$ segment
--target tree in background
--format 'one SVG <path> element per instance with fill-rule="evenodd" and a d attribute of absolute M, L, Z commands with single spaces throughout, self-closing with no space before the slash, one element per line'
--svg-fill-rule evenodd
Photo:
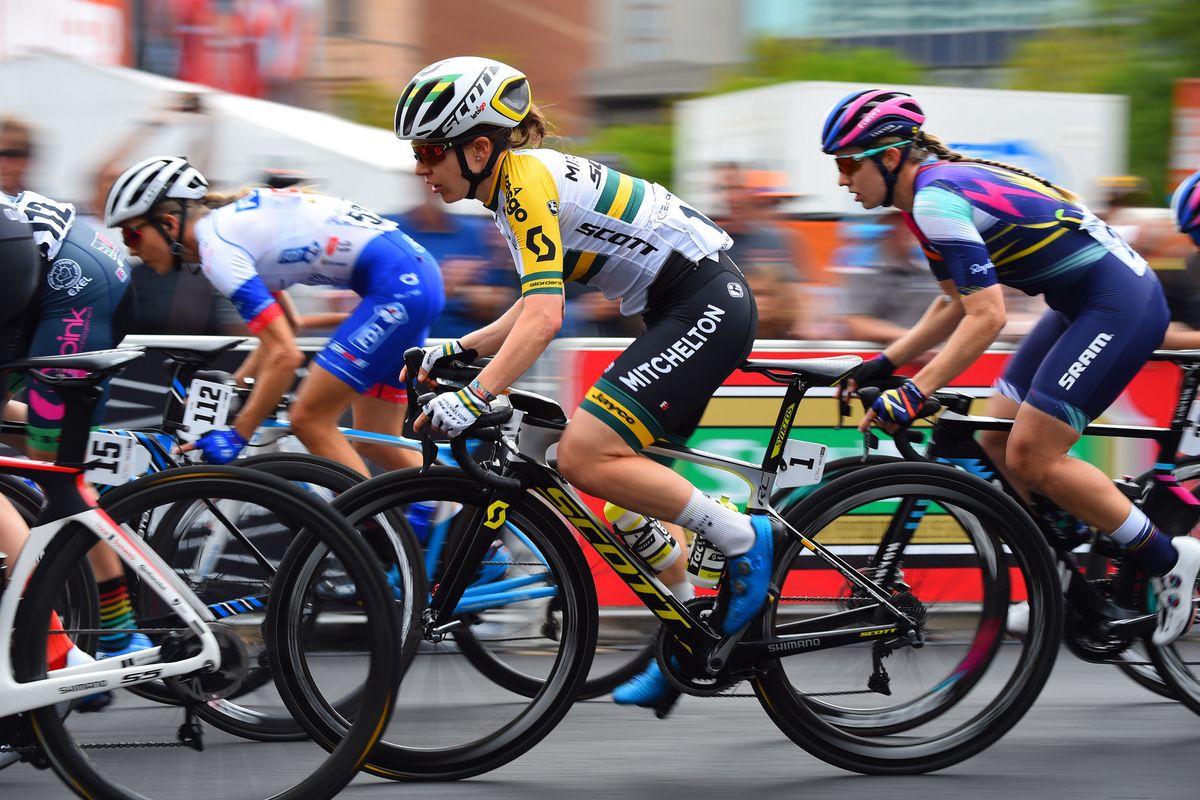
<path fill-rule="evenodd" d="M 1152 187 L 1151 194 L 1165 205 L 1168 189 L 1166 185 L 1175 81 L 1180 78 L 1200 77 L 1200 28 L 1197 24 L 1195 0 L 1143 0 L 1135 4 L 1118 0 L 1092 0 L 1086 26 L 1048 31 L 1020 45 L 1011 61 L 1007 88 L 1049 91 L 1112 93 L 1129 97 L 1128 159 L 1131 173 L 1145 178 Z"/>
<path fill-rule="evenodd" d="M 710 96 L 794 81 L 816 80 L 887 84 L 915 84 L 923 82 L 923 68 L 890 50 L 867 48 L 846 48 L 823 42 L 776 39 L 764 39 L 754 43 L 749 60 L 719 75 L 713 85 L 700 96 Z M 673 170 L 673 125 L 668 124 L 611 126 L 568 148 L 585 155 L 591 155 L 607 162 L 609 154 L 620 154 L 620 163 L 612 163 L 614 167 L 669 187 Z"/>

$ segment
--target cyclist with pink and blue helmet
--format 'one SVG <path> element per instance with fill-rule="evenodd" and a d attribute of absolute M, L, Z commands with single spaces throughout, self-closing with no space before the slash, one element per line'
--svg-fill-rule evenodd
<path fill-rule="evenodd" d="M 840 181 L 865 208 L 896 206 L 920 241 L 945 297 L 915 327 L 858 370 L 858 382 L 881 377 L 944 341 L 945 347 L 901 387 L 881 394 L 860 425 L 907 426 L 919 413 L 926 398 L 969 367 L 994 341 L 1006 322 L 1002 284 L 1044 297 L 1049 309 L 1006 366 L 986 413 L 1015 420 L 1011 432 L 986 432 L 980 442 L 1038 512 L 1071 528 L 1079 520 L 1118 541 L 1153 575 L 1161 609 L 1154 643 L 1167 644 L 1187 630 L 1192 620 L 1191 594 L 1200 568 L 1200 542 L 1188 537 L 1170 538 L 1158 530 L 1097 467 L 1067 455 L 1085 427 L 1115 400 L 1163 339 L 1169 317 L 1161 286 L 1146 262 L 1072 193 L 1035 174 L 1010 165 L 962 156 L 922 129 L 926 117 L 914 97 L 894 90 L 865 90 L 843 97 L 828 114 L 821 136 L 822 150 L 836 159 Z"/>
<path fill-rule="evenodd" d="M 1197 171 L 1180 183 L 1172 197 L 1171 204 L 1172 215 L 1179 231 L 1188 235 L 1196 246 L 1200 250 L 1200 171 Z"/>

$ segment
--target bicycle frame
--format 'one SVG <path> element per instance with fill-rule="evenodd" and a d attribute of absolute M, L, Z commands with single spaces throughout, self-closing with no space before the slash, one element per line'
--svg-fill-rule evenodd
<path fill-rule="evenodd" d="M 38 479 L 55 502 L 47 504 L 57 516 L 34 528 L 11 568 L 9 585 L 0 597 L 0 649 L 5 655 L 0 670 L 0 718 L 63 701 L 79 698 L 108 689 L 126 687 L 153 680 L 182 676 L 220 664 L 218 641 L 205 624 L 210 610 L 175 576 L 173 570 L 135 535 L 121 527 L 87 498 L 88 488 L 79 469 L 0 456 L 0 471 Z M 105 660 L 52 671 L 43 679 L 23 683 L 16 680 L 11 666 L 12 634 L 21 597 L 18 587 L 26 586 L 45 550 L 57 535 L 73 535 L 81 525 L 116 552 L 123 563 L 138 575 L 199 639 L 202 649 L 194 656 L 164 664 L 156 662 L 162 648 L 156 646 L 120 659 Z"/>
<path fill-rule="evenodd" d="M 1150 474 L 1154 479 L 1149 491 L 1157 487 L 1168 489 L 1172 501 L 1186 507 L 1178 518 L 1190 518 L 1189 529 L 1200 516 L 1200 501 L 1178 485 L 1174 473 L 1179 445 L 1189 425 L 1188 414 L 1200 383 L 1200 360 L 1180 361 L 1179 355 L 1163 351 L 1154 353 L 1153 359 L 1174 361 L 1182 371 L 1179 400 L 1168 427 L 1099 424 L 1086 427 L 1081 435 L 1152 440 L 1157 444 L 1157 458 Z M 932 437 L 924 458 L 957 466 L 988 480 L 998 482 L 1007 494 L 1016 498 L 1016 492 L 973 435 L 980 431 L 1010 431 L 1015 421 L 990 417 L 972 416 L 966 413 L 967 398 L 940 393 L 935 395 L 946 407 L 932 427 Z M 1063 572 L 1064 594 L 1073 607 L 1098 619 L 1106 618 L 1106 601 L 1043 522 L 1033 515 L 1050 542 Z M 910 498 L 893 518 L 883 541 L 883 548 L 904 545 L 913 518 L 923 515 L 925 509 Z M 1154 614 L 1143 614 L 1132 618 L 1109 621 L 1110 632 L 1125 631 L 1131 636 L 1153 629 Z M 1135 504 L 1145 502 L 1147 497 L 1131 496 Z M 881 552 L 880 567 L 887 566 Z"/>
<path fill-rule="evenodd" d="M 751 487 L 750 511 L 771 515 L 809 551 L 876 602 L 795 625 L 795 633 L 758 640 L 723 637 L 707 629 L 686 605 L 675 598 L 647 564 L 635 555 L 622 537 L 600 521 L 561 475 L 541 459 L 566 426 L 551 429 L 539 422 L 531 438 L 537 443 L 523 448 L 503 438 L 502 445 L 508 451 L 507 471 L 524 477 L 528 490 L 559 513 L 604 560 L 690 654 L 711 653 L 706 665 L 713 674 L 727 667 L 747 666 L 774 658 L 841 646 L 877 636 L 904 635 L 916 629 L 917 623 L 892 603 L 889 594 L 818 542 L 793 529 L 770 505 L 769 501 L 783 457 L 783 445 L 789 436 L 797 407 L 810 385 L 792 373 L 767 377 L 788 385 L 761 465 L 682 446 L 658 444 L 646 448 L 646 453 L 665 456 L 732 473 Z M 447 563 L 451 567 L 435 591 L 427 613 L 427 629 L 434 633 L 453 629 L 458 603 L 496 530 L 506 522 L 506 510 L 524 491 L 486 488 L 470 513 L 455 521 L 462 533 Z M 832 618 L 842 624 L 858 618 L 870 619 L 882 607 L 895 621 L 849 629 L 821 630 L 817 626 Z M 516 419 L 518 427 L 525 428 L 524 419 Z"/>

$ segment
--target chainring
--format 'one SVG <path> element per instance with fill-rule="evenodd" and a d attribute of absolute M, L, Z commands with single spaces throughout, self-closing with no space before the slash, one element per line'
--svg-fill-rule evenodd
<path fill-rule="evenodd" d="M 253 665 L 247 646 L 233 627 L 219 622 L 207 622 L 209 629 L 217 639 L 220 653 L 220 665 L 212 672 L 195 673 L 175 678 L 165 680 L 182 698 L 200 702 L 229 698 L 237 695 L 242 688 Z M 198 642 L 191 640 L 182 646 L 186 650 L 194 648 L 198 652 Z"/>
<path fill-rule="evenodd" d="M 656 654 L 659 666 L 669 683 L 680 692 L 695 696 L 712 696 L 722 693 L 743 680 L 743 675 L 729 675 L 725 670 L 716 676 L 709 675 L 706 668 L 708 652 L 689 653 L 668 630 L 665 626 L 660 626 L 656 639 Z M 703 621 L 708 621 L 715 610 L 717 596 L 694 597 L 683 604 L 693 615 Z"/>

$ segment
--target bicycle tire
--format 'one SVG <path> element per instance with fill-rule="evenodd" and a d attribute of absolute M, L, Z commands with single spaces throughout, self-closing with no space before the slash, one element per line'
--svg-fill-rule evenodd
<path fill-rule="evenodd" d="M 336 556 L 336 566 L 354 586 L 364 636 L 357 643 L 366 660 L 357 660 L 364 678 L 354 723 L 343 728 L 340 741 L 324 748 L 308 742 L 288 743 L 287 770 L 263 770 L 261 765 L 245 765 L 240 779 L 234 767 L 246 759 L 221 759 L 223 748 L 245 747 L 239 740 L 208 742 L 205 754 L 186 747 L 171 747 L 180 765 L 174 768 L 161 766 L 164 756 L 130 767 L 134 785 L 122 785 L 102 772 L 98 759 L 109 769 L 129 762 L 104 758 L 112 744 L 102 739 L 130 731 L 142 739 L 159 729 L 174 731 L 182 709 L 134 700 L 126 709 L 121 731 L 106 729 L 99 734 L 101 750 L 76 737 L 89 731 L 71 727 L 49 707 L 30 713 L 35 734 L 52 767 L 79 796 L 121 799 L 146 796 L 142 791 L 153 791 L 155 796 L 195 796 L 189 776 L 205 771 L 219 758 L 225 787 L 231 797 L 239 791 L 260 798 L 273 780 L 286 784 L 268 788 L 273 798 L 334 798 L 354 776 L 390 717 L 394 693 L 407 658 L 411 658 L 416 641 L 402 642 L 400 622 L 373 554 L 336 512 L 312 499 L 281 478 L 235 467 L 198 466 L 174 469 L 151 475 L 114 491 L 107 502 L 116 514 L 130 517 L 147 508 L 161 507 L 190 498 L 223 497 L 263 505 L 300 532 L 296 538 L 310 545 L 314 539 Z M 16 634 L 21 645 L 13 662 L 20 681 L 45 676 L 46 615 L 65 578 L 92 545 L 93 537 L 77 524 L 76 529 L 55 537 L 33 577 L 18 614 Z M 267 608 L 294 607 L 289 587 L 272 586 Z M 168 722 L 160 727 L 128 723 L 129 715 L 163 714 Z M 303 721 L 308 716 L 302 701 L 281 690 L 292 714 Z M 277 653 L 278 661 L 304 660 L 304 653 Z"/>
<path fill-rule="evenodd" d="M 0 493 L 9 499 L 28 526 L 33 527 L 45 503 L 45 497 L 36 489 L 17 476 L 11 475 L 0 475 Z"/>
<path fill-rule="evenodd" d="M 503 509 L 507 520 L 525 532 L 533 546 L 528 560 L 536 565 L 528 571 L 529 595 L 557 596 L 561 613 L 558 641 L 541 639 L 510 655 L 541 665 L 541 688 L 532 700 L 480 680 L 477 672 L 447 640 L 429 632 L 397 695 L 397 718 L 409 722 L 391 727 L 365 763 L 364 772 L 396 780 L 455 780 L 487 772 L 520 756 L 548 734 L 569 710 L 587 673 L 594 652 L 597 626 L 595 591 L 580 550 L 570 531 L 546 501 L 528 492 Z M 458 468 L 433 467 L 425 474 L 413 468 L 373 478 L 340 496 L 333 505 L 352 522 L 416 502 L 457 504 L 456 514 L 473 508 L 486 496 L 475 481 Z M 324 733 L 335 737 L 344 723 L 325 705 Z"/>
<path fill-rule="evenodd" d="M 307 738 L 307 731 L 283 708 L 273 711 L 264 705 L 254 706 L 236 703 L 238 696 L 213 700 L 195 708 L 196 714 L 213 726 L 242 738 L 258 741 L 294 741 Z M 362 475 L 338 462 L 304 453 L 279 453 L 256 456 L 238 461 L 235 466 L 257 470 L 280 477 L 291 482 L 314 486 L 327 490 L 334 496 L 362 481 Z M 150 546 L 169 564 L 176 565 L 183 531 L 191 529 L 188 519 L 190 514 L 203 513 L 203 504 L 198 508 L 194 502 L 184 501 L 171 506 L 155 524 L 147 540 Z M 168 703 L 178 702 L 174 693 L 158 682 L 138 687 L 137 694 L 159 702 Z M 269 692 L 268 684 L 272 682 L 269 663 L 260 663 L 245 687 L 245 693 L 252 693 L 260 689 Z M 176 569 L 192 590 L 204 599 L 203 588 L 196 579 L 188 580 L 181 569 Z M 266 659 L 266 653 L 259 655 L 260 662 Z"/>
<path fill-rule="evenodd" d="M 1146 650 L 1156 670 L 1172 693 L 1172 699 L 1176 699 L 1196 714 L 1200 714 L 1200 628 L 1194 622 L 1190 629 L 1174 642 L 1165 646 L 1154 645 L 1148 636 L 1144 641 Z M 1200 456 L 1192 456 L 1180 461 L 1175 468 L 1176 478 L 1195 495 L 1200 496 Z M 1194 614 L 1200 599 L 1200 580 L 1193 592 L 1193 604 Z M 1190 535 L 1197 535 L 1195 528 Z"/>
<path fill-rule="evenodd" d="M 926 675 L 924 662 L 910 670 L 892 660 L 890 668 L 915 676 L 917 689 L 895 699 L 850 682 L 863 672 L 845 665 L 878 656 L 881 638 L 864 645 L 819 651 L 823 659 L 840 659 L 844 666 L 807 671 L 804 687 L 794 686 L 788 664 L 802 664 L 810 656 L 770 661 L 751 685 L 770 718 L 801 748 L 837 767 L 867 774 L 912 774 L 947 768 L 983 750 L 1011 729 L 1035 701 L 1053 667 L 1062 633 L 1063 616 L 1061 591 L 1050 550 L 1030 518 L 1013 500 L 985 482 L 944 465 L 904 462 L 855 471 L 820 488 L 793 510 L 792 524 L 817 541 L 849 512 L 900 497 L 924 498 L 932 507 L 952 506 L 980 521 L 977 531 L 964 532 L 971 546 L 981 554 L 970 567 L 991 572 L 980 583 L 978 621 L 968 614 L 966 626 L 924 643 L 921 654 L 934 653 L 946 666 Z M 1023 642 L 1007 642 L 1017 655 L 1004 652 L 1004 660 L 1014 662 L 1010 677 L 996 681 L 1004 620 L 1011 592 L 1010 570 L 1019 569 L 1031 606 L 1030 633 Z M 936 598 L 940 579 L 932 569 L 923 570 L 928 577 L 917 581 L 917 547 L 892 554 L 898 565 L 909 564 L 910 573 L 901 578 L 914 609 Z M 783 588 L 803 549 L 793 536 L 780 549 L 773 585 Z M 790 623 L 781 620 L 779 602 L 763 612 L 761 633 L 767 637 Z M 917 650 L 896 648 L 882 655 L 904 652 L 915 660 Z M 979 706 L 980 694 L 994 690 L 995 694 Z M 850 705 L 852 696 L 863 699 L 858 706 Z M 799 576 L 810 583 L 819 576 Z M 827 698 L 838 695 L 840 707 Z M 1002 547 L 1011 553 L 1007 562 Z"/>
<path fill-rule="evenodd" d="M 860 456 L 848 457 L 832 461 L 826 466 L 823 481 L 817 486 L 778 491 L 772 501 L 772 506 L 782 515 L 786 517 L 788 511 L 818 487 L 849 471 L 871 465 L 902 462 L 902 457 L 872 454 L 864 458 Z M 1127 677 L 1140 686 L 1157 695 L 1172 700 L 1177 699 L 1175 691 L 1165 683 L 1147 654 L 1132 647 L 1120 652 L 1111 663 Z M 1200 471 L 1200 459 L 1196 459 L 1196 466 Z"/>

